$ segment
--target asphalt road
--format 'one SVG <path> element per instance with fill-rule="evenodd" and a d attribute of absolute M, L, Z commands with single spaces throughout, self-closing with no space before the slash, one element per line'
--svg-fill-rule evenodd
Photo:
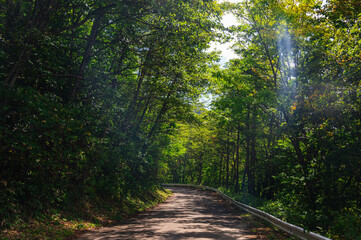
<path fill-rule="evenodd" d="M 261 239 L 252 231 L 252 227 L 245 222 L 238 213 L 234 211 L 217 196 L 217 194 L 195 189 L 178 187 L 168 187 L 174 193 L 167 201 L 153 209 L 140 214 L 118 226 L 102 228 L 96 231 L 86 233 L 80 236 L 77 240 L 94 240 L 117 239 L 164 239 L 168 240 L 179 239 L 245 239 Z"/>

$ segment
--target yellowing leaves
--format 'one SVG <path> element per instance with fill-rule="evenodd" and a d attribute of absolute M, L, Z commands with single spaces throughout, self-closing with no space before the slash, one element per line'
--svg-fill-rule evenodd
<path fill-rule="evenodd" d="M 291 113 L 292 113 L 296 110 L 297 106 L 296 105 L 296 101 L 291 107 Z"/>
<path fill-rule="evenodd" d="M 334 134 L 332 131 L 331 132 L 327 132 L 327 136 L 330 137 L 332 137 Z"/>

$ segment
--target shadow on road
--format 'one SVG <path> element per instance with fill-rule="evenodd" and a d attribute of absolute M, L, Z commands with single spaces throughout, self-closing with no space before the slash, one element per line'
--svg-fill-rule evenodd
<path fill-rule="evenodd" d="M 257 235 L 252 232 L 250 226 L 234 213 L 213 194 L 203 191 L 194 189 L 177 187 L 168 188 L 175 194 L 164 203 L 150 211 L 145 212 L 137 216 L 118 226 L 103 228 L 96 231 L 83 234 L 78 240 L 122 239 L 223 239 L 258 239 Z"/>

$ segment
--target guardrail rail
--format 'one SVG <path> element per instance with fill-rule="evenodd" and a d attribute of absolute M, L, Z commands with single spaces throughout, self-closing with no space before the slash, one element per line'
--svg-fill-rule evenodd
<path fill-rule="evenodd" d="M 252 215 L 262 219 L 270 223 L 280 229 L 300 239 L 305 240 L 332 240 L 330 239 L 315 233 L 306 231 L 302 228 L 286 222 L 275 217 L 267 213 L 260 210 L 247 205 L 236 201 L 219 190 L 215 188 L 200 185 L 186 184 L 161 184 L 166 187 L 168 186 L 170 187 L 174 186 L 175 187 L 190 187 L 202 189 L 206 189 L 217 193 L 224 198 L 232 203 L 236 206 L 246 211 Z"/>

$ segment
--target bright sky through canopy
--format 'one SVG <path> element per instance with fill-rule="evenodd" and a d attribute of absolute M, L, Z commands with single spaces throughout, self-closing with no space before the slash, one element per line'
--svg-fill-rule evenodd
<path fill-rule="evenodd" d="M 233 44 L 233 42 L 229 42 L 227 43 L 221 44 L 217 42 L 212 42 L 210 51 L 214 50 L 221 51 L 221 60 L 220 64 L 222 65 L 224 64 L 231 59 L 236 58 L 237 56 L 231 48 Z M 237 25 L 239 24 L 233 14 L 228 13 L 223 16 L 222 21 L 222 22 L 225 27 L 229 27 L 233 25 Z M 224 2 L 229 2 L 236 3 L 242 1 L 240 0 L 218 0 L 219 3 Z"/>
<path fill-rule="evenodd" d="M 222 66 L 231 59 L 237 58 L 237 56 L 233 50 L 231 48 L 233 44 L 233 41 L 232 41 L 222 44 L 221 44 L 217 42 L 212 42 L 209 50 L 211 51 L 215 50 L 217 51 L 221 51 L 221 58 L 220 65 Z M 237 25 L 239 24 L 236 18 L 233 14 L 229 13 L 224 15 L 222 19 L 222 22 L 225 27 L 229 27 L 233 25 Z M 200 102 L 204 104 L 208 108 L 212 100 L 212 96 L 210 94 L 206 94 L 201 97 Z M 218 0 L 219 3 L 224 2 L 229 2 L 236 3 L 242 1 L 240 0 Z"/>
<path fill-rule="evenodd" d="M 237 58 L 237 56 L 233 50 L 231 48 L 233 44 L 233 41 L 222 44 L 218 43 L 219 42 L 214 42 L 211 44 L 210 51 L 217 50 L 217 51 L 221 51 L 221 58 L 220 65 L 223 65 L 231 59 Z M 233 25 L 239 25 L 239 24 L 236 18 L 233 14 L 229 13 L 225 14 L 222 19 L 222 22 L 225 27 L 229 27 Z M 241 0 L 218 0 L 219 3 L 225 2 L 236 3 L 243 1 Z M 322 0 L 322 5 L 326 4 L 327 0 Z"/>

